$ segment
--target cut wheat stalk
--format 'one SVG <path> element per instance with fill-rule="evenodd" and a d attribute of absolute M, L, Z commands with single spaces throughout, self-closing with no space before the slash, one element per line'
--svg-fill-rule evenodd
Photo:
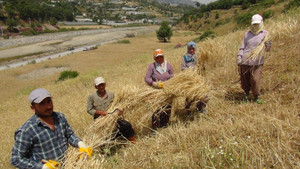
<path fill-rule="evenodd" d="M 279 25 L 274 22 L 270 22 L 269 25 L 270 25 L 268 29 L 270 30 L 262 42 L 254 49 L 253 49 L 247 57 L 247 60 L 255 60 L 264 55 L 266 49 L 265 42 L 271 41 L 271 40 L 275 38 L 279 38 L 284 35 L 290 34 L 293 31 L 299 26 L 297 21 L 290 18 L 289 17 L 289 22 L 283 23 Z"/>

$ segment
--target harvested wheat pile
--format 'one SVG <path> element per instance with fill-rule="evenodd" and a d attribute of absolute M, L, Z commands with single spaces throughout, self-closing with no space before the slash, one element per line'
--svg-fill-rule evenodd
<path fill-rule="evenodd" d="M 117 108 L 123 109 L 126 120 L 130 121 L 137 134 L 141 136 L 152 130 L 151 129 L 151 117 L 154 112 L 160 109 L 163 109 L 164 105 L 171 104 L 173 100 L 177 98 L 184 98 L 183 100 L 188 102 L 207 101 L 207 97 L 211 95 L 211 88 L 210 83 L 206 81 L 198 74 L 196 69 L 190 69 L 176 75 L 169 80 L 163 83 L 164 89 L 154 89 L 150 87 L 140 88 L 140 89 L 134 86 L 125 86 L 116 91 L 116 96 L 113 103 L 108 112 L 111 112 Z M 87 130 L 83 141 L 92 147 L 95 152 L 100 147 L 104 145 L 112 145 L 120 143 L 111 140 L 111 136 L 115 128 L 118 117 L 117 112 L 97 119 Z M 101 153 L 94 153 L 93 157 L 89 158 L 85 155 L 78 159 L 79 154 L 76 149 L 70 149 L 65 157 L 64 168 L 101 168 L 103 161 L 101 161 L 103 155 Z M 182 103 L 172 104 L 173 109 L 182 109 Z"/>

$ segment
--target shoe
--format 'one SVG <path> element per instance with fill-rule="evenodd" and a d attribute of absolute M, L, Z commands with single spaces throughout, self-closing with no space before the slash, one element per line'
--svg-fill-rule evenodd
<path fill-rule="evenodd" d="M 206 113 L 208 111 L 204 110 L 202 110 L 198 112 L 202 113 Z"/>
<path fill-rule="evenodd" d="M 250 96 L 249 95 L 245 95 L 244 99 L 243 99 L 242 103 L 248 103 L 250 98 Z"/>
<path fill-rule="evenodd" d="M 258 104 L 263 104 L 263 101 L 261 99 L 257 99 L 254 101 Z"/>

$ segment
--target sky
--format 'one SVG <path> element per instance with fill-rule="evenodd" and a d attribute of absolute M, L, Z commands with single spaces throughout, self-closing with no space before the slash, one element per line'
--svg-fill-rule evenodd
<path fill-rule="evenodd" d="M 207 4 L 211 2 L 218 1 L 216 0 L 194 0 L 192 1 L 197 1 L 203 4 Z"/>

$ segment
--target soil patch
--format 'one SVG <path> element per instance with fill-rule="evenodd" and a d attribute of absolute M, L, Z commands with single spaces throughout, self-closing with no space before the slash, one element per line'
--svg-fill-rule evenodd
<path fill-rule="evenodd" d="M 37 78 L 48 76 L 53 74 L 57 72 L 60 72 L 67 69 L 66 67 L 60 67 L 58 68 L 52 67 L 48 68 L 45 68 L 32 71 L 28 73 L 17 76 L 18 79 L 24 80 L 39 79 Z"/>

